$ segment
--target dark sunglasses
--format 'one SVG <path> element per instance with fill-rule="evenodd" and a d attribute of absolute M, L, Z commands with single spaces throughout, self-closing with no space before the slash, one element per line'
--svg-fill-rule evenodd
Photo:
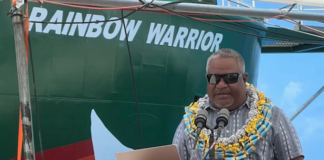
<path fill-rule="evenodd" d="M 224 80 L 226 84 L 232 84 L 237 82 L 239 77 L 240 77 L 244 74 L 242 73 L 230 73 L 226 74 L 221 74 L 223 75 L 217 74 L 207 74 L 206 76 L 208 83 L 216 85 L 220 82 L 221 78 L 223 78 L 223 80 Z"/>

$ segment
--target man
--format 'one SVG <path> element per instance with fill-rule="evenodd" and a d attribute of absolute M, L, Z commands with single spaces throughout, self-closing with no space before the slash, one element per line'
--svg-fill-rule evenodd
<path fill-rule="evenodd" d="M 294 128 L 289 120 L 281 109 L 271 104 L 269 99 L 265 98 L 262 93 L 258 93 L 254 88 L 247 83 L 248 74 L 245 71 L 245 63 L 241 55 L 231 49 L 220 49 L 209 57 L 206 68 L 207 74 L 207 95 L 203 98 L 199 99 L 199 101 L 187 107 L 184 118 L 179 125 L 174 136 L 173 142 L 177 147 L 182 160 L 196 160 L 209 159 L 209 156 L 213 156 L 217 159 L 222 159 L 267 160 L 303 160 L 304 156 L 302 150 L 299 140 Z M 212 131 L 204 128 L 198 138 L 198 142 L 195 140 L 196 136 L 196 128 L 194 121 L 196 114 L 199 109 L 208 111 L 208 115 L 206 124 L 207 128 L 212 129 L 216 128 L 216 121 L 219 111 L 223 108 L 228 109 L 230 113 L 227 126 L 223 130 L 218 140 L 209 142 L 209 136 Z M 209 152 L 208 150 L 212 143 L 216 144 Z"/>

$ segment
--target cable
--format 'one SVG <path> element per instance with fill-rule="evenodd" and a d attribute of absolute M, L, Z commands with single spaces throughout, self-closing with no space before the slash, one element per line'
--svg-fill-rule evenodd
<path fill-rule="evenodd" d="M 111 20 L 94 21 L 86 22 L 58 22 L 40 21 L 30 21 L 28 22 L 34 23 L 51 24 L 80 24 L 91 23 L 108 22 L 117 21 L 122 19 L 123 17 L 120 18 Z M 209 19 L 204 18 L 192 17 L 198 20 L 206 21 L 223 22 L 253 22 L 257 21 L 257 19 L 249 20 L 227 20 Z M 136 10 L 132 10 L 132 12 L 126 15 L 124 18 L 126 18 L 131 15 L 137 11 L 144 12 L 156 13 L 161 14 L 169 14 L 167 13 L 159 12 L 149 11 L 145 11 L 141 10 L 143 6 L 141 7 L 140 7 Z M 120 9 L 115 9 L 118 10 L 122 10 Z M 196 15 L 198 14 L 194 14 L 192 15 Z M 186 14 L 189 15 L 191 14 Z M 164 5 L 166 5 L 165 3 Z"/>
<path fill-rule="evenodd" d="M 39 138 L 39 142 L 41 155 L 41 159 L 44 160 L 43 148 L 42 144 L 41 128 L 39 114 L 37 99 L 37 92 L 35 76 L 34 65 L 33 61 L 32 48 L 30 37 L 30 34 L 27 35 L 28 41 L 28 46 L 30 54 L 29 53 L 30 58 L 29 58 L 31 62 L 32 75 L 33 81 L 33 87 L 35 99 L 35 105 L 37 122 Z M 28 1 L 26 1 L 26 14 L 29 14 L 27 8 L 28 10 Z M 27 32 L 28 34 L 28 29 Z M 26 43 L 25 45 L 27 45 Z M 26 33 L 26 30 L 25 31 Z M 27 60 L 28 62 L 28 59 Z"/>
<path fill-rule="evenodd" d="M 116 10 L 123 9 L 136 8 L 142 6 L 140 5 L 131 6 L 125 7 L 111 8 L 95 7 L 82 5 L 70 4 L 63 3 L 50 1 L 43 0 L 41 3 L 45 3 L 44 2 L 51 4 L 55 4 L 58 5 L 71 7 L 78 8 L 86 9 L 101 10 Z M 39 0 L 28 0 L 30 1 L 39 2 Z"/>
<path fill-rule="evenodd" d="M 293 19 L 287 16 L 285 17 L 287 18 L 291 21 L 293 21 L 290 23 L 294 23 L 302 27 L 307 29 L 308 30 L 313 32 L 319 35 L 320 37 L 321 35 L 324 39 L 324 34 L 317 31 L 315 31 L 317 30 L 310 27 L 305 26 L 301 24 L 300 24 Z"/>
<path fill-rule="evenodd" d="M 280 10 L 287 7 L 291 6 L 291 7 L 287 12 L 285 15 L 280 15 L 269 18 L 269 19 L 274 18 L 280 17 L 283 18 L 287 18 L 292 21 L 294 22 L 292 22 L 288 21 L 288 22 L 297 24 L 298 25 L 305 28 L 318 34 L 320 34 L 320 38 L 324 38 L 324 35 L 317 32 L 316 31 L 314 28 L 313 31 L 311 27 L 310 30 L 308 27 L 300 24 L 295 21 L 291 18 L 287 16 L 286 16 L 296 4 L 292 4 L 294 5 L 288 5 L 279 9 Z M 255 27 L 249 26 L 242 24 L 236 23 L 239 25 L 244 26 L 246 27 L 255 29 L 271 33 L 279 35 L 287 36 L 288 37 L 292 37 L 300 39 L 300 38 L 305 39 L 309 39 L 307 38 L 299 37 L 287 35 L 274 32 L 265 30 L 264 29 L 260 29 Z M 228 19 L 223 17 L 219 15 L 216 15 L 221 18 L 225 19 L 229 20 Z M 281 27 L 279 28 L 283 28 L 285 27 Z M 308 40 L 312 40 L 314 39 L 310 39 Z M 267 22 L 262 21 L 265 23 Z M 232 0 L 231 2 L 233 2 Z M 235 1 L 234 3 L 236 3 Z M 287 29 L 286 27 L 285 29 Z M 288 30 L 290 30 L 289 28 Z M 294 31 L 293 29 L 292 31 Z"/>
<path fill-rule="evenodd" d="M 57 22 L 39 21 L 28 21 L 34 23 L 53 24 L 79 24 L 90 23 L 109 22 L 121 20 L 124 18 L 126 18 L 136 12 L 142 9 L 146 6 L 153 2 L 155 0 L 153 0 L 149 3 L 139 1 L 144 4 L 142 5 L 131 6 L 125 7 L 108 8 L 94 7 L 90 7 L 81 5 L 77 5 L 73 4 L 74 5 L 62 3 L 57 2 L 45 1 L 44 1 L 41 3 L 45 2 L 51 4 L 52 4 L 71 7 L 84 9 L 103 10 L 127 10 L 132 8 L 136 8 L 138 9 L 132 10 L 132 12 L 123 17 L 117 19 L 111 20 L 96 21 L 84 22 Z M 183 1 L 180 1 L 176 2 L 172 2 L 165 4 L 161 5 L 164 6 L 185 2 Z M 35 1 L 39 2 L 39 0 L 29 0 L 31 1 Z"/>
<path fill-rule="evenodd" d="M 239 23 L 236 22 L 252 22 L 257 20 L 230 20 L 218 15 L 217 16 L 222 18 L 225 19 L 226 19 L 226 21 L 218 20 L 212 20 L 200 18 L 187 16 L 183 16 L 185 15 L 165 8 L 161 6 L 153 4 L 155 6 L 154 8 L 158 7 L 157 6 L 172 13 L 176 13 L 174 14 L 182 16 L 189 18 L 194 19 L 201 22 L 201 21 L 205 20 L 209 21 L 224 22 L 232 22 L 246 27 L 255 29 L 267 32 L 274 34 L 280 35 L 283 36 L 290 37 L 298 39 L 314 41 L 315 42 L 324 43 L 324 42 L 308 38 L 299 37 L 295 36 L 285 35 L 287 34 L 282 34 L 270 31 L 263 29 L 258 28 L 246 25 Z M 265 37 L 257 35 L 252 35 L 257 37 L 259 37 L 257 36 L 264 38 L 268 38 L 266 37 Z M 216 27 L 218 26 L 208 23 L 210 25 L 214 25 L 212 26 Z M 290 41 L 299 41 L 297 40 L 287 40 Z M 271 37 L 267 39 L 275 39 Z M 291 18 L 286 16 L 288 18 L 293 21 Z M 281 39 L 279 40 L 283 40 L 285 39 Z M 272 18 L 276 18 L 276 15 L 275 17 Z M 225 29 L 227 28 L 222 28 Z M 236 30 L 231 30 L 234 31 Z M 275 38 L 278 39 L 280 38 Z M 246 34 L 248 34 L 247 32 Z M 324 36 L 323 37 L 324 39 Z"/>
<path fill-rule="evenodd" d="M 311 27 L 308 27 L 316 31 L 324 34 L 324 32 Z M 298 22 L 297 22 L 299 26 L 306 27 L 308 26 L 303 25 Z M 285 20 L 286 22 L 293 23 L 293 22 L 288 21 L 290 20 Z M 324 22 L 319 22 L 321 23 L 322 23 Z M 296 22 L 295 19 L 294 21 Z M 318 22 L 320 21 L 316 21 Z"/>
<path fill-rule="evenodd" d="M 251 34 L 240 31 L 235 30 L 233 29 L 229 29 L 225 27 L 218 26 L 210 23 L 204 22 L 202 21 L 207 21 L 228 22 L 252 22 L 257 20 L 217 20 L 200 18 L 187 16 L 188 14 L 179 13 L 165 8 L 161 6 L 164 6 L 177 3 L 181 3 L 183 1 L 177 2 L 171 2 L 160 6 L 158 5 L 153 4 L 153 0 L 149 3 L 145 3 L 147 2 L 140 1 L 143 5 L 130 13 L 124 17 L 118 18 L 120 19 L 108 20 L 99 21 L 83 22 L 49 22 L 31 21 L 29 22 L 38 23 L 59 24 L 76 24 L 93 23 L 106 22 L 117 21 L 127 17 L 131 15 L 137 11 L 139 11 L 145 7 L 154 8 L 158 7 L 163 9 L 168 11 L 174 14 L 180 16 L 178 15 L 188 18 L 193 19 L 200 22 L 216 27 L 231 31 L 243 34 L 257 37 L 262 38 L 278 40 L 283 41 L 288 41 L 299 42 L 320 44 L 324 42 L 307 38 L 298 37 L 294 36 L 287 35 L 269 31 L 250 26 L 239 24 L 249 28 L 252 28 L 260 30 L 279 35 L 289 37 L 296 38 L 300 40 L 294 40 L 277 38 L 260 36 L 260 35 Z M 118 10 L 136 7 L 137 6 L 129 6 L 131 7 L 113 8 L 109 8 L 91 7 L 87 7 L 87 9 L 101 9 L 114 10 Z M 85 6 L 76 5 L 67 5 L 73 7 L 80 8 L 78 7 L 83 7 Z M 52 4 L 55 4 L 68 6 L 66 5 L 68 4 L 60 3 L 56 3 L 56 2 Z M 207 15 L 205 14 L 193 14 L 196 15 Z M 309 41 L 302 41 L 304 40 L 311 40 Z M 148 11 L 143 11 L 146 12 L 150 12 Z M 157 13 L 159 12 L 154 12 Z"/>
<path fill-rule="evenodd" d="M 134 10 L 132 10 L 132 12 L 128 14 L 124 17 L 118 18 L 119 19 L 107 20 L 98 21 L 82 22 L 58 22 L 40 21 L 30 21 L 28 22 L 34 23 L 51 24 L 78 24 L 91 23 L 108 22 L 116 21 L 121 20 L 128 17 L 134 13 L 142 9 L 148 5 L 150 4 L 148 3 L 146 3 L 142 5 L 132 6 L 127 7 L 109 8 L 92 7 L 88 7 L 80 5 L 73 5 L 56 2 L 44 1 L 42 2 L 45 2 L 53 4 L 65 6 L 77 8 L 87 9 L 102 10 L 125 10 L 133 8 L 137 8 Z M 178 3 L 182 3 L 180 2 L 172 2 L 165 4 L 162 6 L 166 6 L 168 5 Z M 34 1 L 36 0 L 32 0 L 30 1 Z"/>
<path fill-rule="evenodd" d="M 324 39 L 324 37 L 310 33 L 302 31 L 290 29 L 290 28 L 283 27 L 278 25 L 274 24 L 264 21 L 262 21 L 266 24 L 271 25 L 276 27 L 281 28 L 295 32 L 302 33 L 300 34 L 305 34 L 316 37 Z"/>
<path fill-rule="evenodd" d="M 124 17 L 118 18 L 119 19 L 108 20 L 98 21 L 82 22 L 56 22 L 40 21 L 30 21 L 28 22 L 36 23 L 40 23 L 45 24 L 43 23 L 50 24 L 77 24 L 92 23 L 107 22 L 109 22 L 121 20 L 124 18 L 126 18 L 134 13 L 139 10 L 143 8 L 144 6 L 144 5 L 140 7 L 135 10 L 134 10 L 128 14 Z"/>
<path fill-rule="evenodd" d="M 200 22 L 217 27 L 224 29 L 225 29 L 236 32 L 241 33 L 248 35 L 253 36 L 264 38 L 280 40 L 284 40 L 283 41 L 286 39 L 275 38 L 271 37 L 265 37 L 257 35 L 246 33 L 231 29 L 228 29 L 224 27 L 222 27 L 212 24 L 205 22 L 200 21 L 203 20 L 207 20 L 205 19 L 199 18 L 187 16 L 183 14 L 170 10 L 158 5 L 152 4 L 156 7 L 158 7 L 168 11 L 177 15 L 179 15 L 188 18 L 193 19 Z M 292 37 L 294 38 L 301 39 L 310 40 L 315 42 L 324 43 L 324 42 L 307 38 L 305 38 L 293 36 L 282 34 L 261 29 L 255 27 L 251 27 L 246 25 L 237 23 L 237 24 L 242 25 L 249 28 L 253 28 L 259 30 L 265 31 L 271 33 L 288 37 Z M 229 21 L 232 21 L 220 16 L 218 16 Z M 287 41 L 297 41 L 298 43 L 298 40 L 286 40 Z M 243 21 L 239 21 L 238 19 L 238 22 L 245 22 Z M 232 22 L 236 23 L 235 21 Z M 216 19 L 215 21 L 217 21 Z M 304 42 L 303 40 L 302 42 Z"/>
<path fill-rule="evenodd" d="M 324 36 L 318 32 L 324 33 L 313 28 L 308 27 L 300 24 L 295 21 L 291 18 L 287 16 L 286 16 L 296 4 L 295 2 L 293 5 L 288 5 L 279 9 L 280 10 L 287 7 L 291 6 L 291 7 L 287 12 L 286 14 L 282 16 L 282 15 L 275 16 L 268 19 L 279 17 L 278 16 L 282 18 L 287 18 L 294 22 L 292 22 L 285 20 L 286 21 L 292 23 L 294 23 L 309 30 L 321 35 L 315 35 L 309 34 L 309 35 L 318 37 L 319 38 L 324 38 Z M 236 23 L 242 26 L 259 30 L 264 31 L 275 34 L 282 35 L 289 37 L 299 38 L 299 39 L 303 37 L 298 37 L 282 34 L 270 31 L 264 30 L 265 29 L 260 29 L 255 27 L 249 26 L 242 24 Z M 276 25 L 274 25 L 280 28 L 286 29 L 292 31 L 298 32 L 299 31 L 297 31 L 283 27 Z M 236 2 L 229 0 L 230 1 L 249 8 L 249 6 L 246 6 Z M 227 19 L 223 17 L 218 15 L 217 16 L 222 18 L 225 19 Z M 273 25 L 268 23 L 264 21 L 262 21 L 265 23 L 271 25 Z M 306 34 L 305 32 L 299 32 L 301 33 Z M 308 38 L 302 38 L 304 39 L 308 39 Z M 309 40 L 313 40 L 311 39 L 309 39 Z"/>
<path fill-rule="evenodd" d="M 37 95 L 36 87 L 35 76 L 34 66 L 33 61 L 32 51 L 30 37 L 28 34 L 28 42 L 30 54 L 31 65 L 32 69 L 33 82 L 34 90 L 35 101 L 36 113 L 38 128 L 39 139 L 41 154 L 42 160 L 44 160 L 43 149 L 42 145 L 41 130 L 39 114 L 38 110 Z"/>
<path fill-rule="evenodd" d="M 317 43 L 323 44 L 324 42 L 324 41 L 307 41 L 293 40 L 285 39 L 270 37 L 266 37 L 259 35 L 254 34 L 246 33 L 245 32 L 232 29 L 220 26 L 206 22 L 198 20 L 186 15 L 170 10 L 164 7 L 158 5 L 152 4 L 153 5 L 158 8 L 160 8 L 168 11 L 180 16 L 188 18 L 193 20 L 198 21 L 205 24 L 219 28 L 234 32 L 239 33 L 246 35 L 262 38 L 269 39 L 284 41 L 290 41 L 299 42 L 310 43 L 319 44 Z"/>
<path fill-rule="evenodd" d="M 235 26 L 241 25 L 239 26 L 245 26 L 245 27 L 254 29 L 270 33 L 283 36 L 290 37 L 298 39 L 302 39 L 314 41 L 318 41 L 319 40 L 309 39 L 311 38 L 306 38 L 295 36 L 288 35 L 284 34 L 278 33 L 264 29 L 259 28 L 251 26 L 249 26 L 244 24 L 238 23 L 234 23 L 238 25 Z M 217 17 L 221 17 L 220 18 L 228 20 L 228 19 L 219 15 L 217 15 Z M 264 23 L 266 23 L 265 21 Z M 287 29 L 286 27 L 285 29 Z M 322 38 L 324 38 L 323 36 Z"/>
<path fill-rule="evenodd" d="M 141 127 L 139 111 L 138 101 L 137 94 L 135 79 L 134 74 L 132 61 L 130 49 L 128 38 L 128 34 L 126 28 L 125 21 L 124 23 L 124 19 L 123 17 L 122 19 L 123 27 L 124 29 L 127 46 L 129 57 L 130 64 L 131 70 L 132 75 L 133 87 L 134 94 L 136 107 L 137 113 L 137 117 L 139 133 L 140 141 L 140 148 L 144 147 L 142 145 L 142 136 Z M 121 12 L 122 18 L 123 16 L 123 10 L 121 10 Z"/>
<path fill-rule="evenodd" d="M 286 16 L 296 4 L 295 2 L 294 4 L 290 5 L 292 4 L 286 6 L 279 9 L 280 10 L 287 7 L 291 6 L 291 7 L 288 11 L 284 16 L 280 15 L 277 16 L 281 16 L 283 18 L 287 18 L 294 22 L 291 22 L 289 21 L 287 22 L 294 23 L 311 31 L 316 32 L 316 31 L 324 34 L 324 32 L 317 30 L 313 28 L 302 25 L 298 23 L 291 18 L 287 16 Z M 259 19 L 247 20 L 229 20 L 227 19 L 229 21 L 223 21 L 226 22 L 253 22 L 258 20 Z M 302 38 L 303 37 L 288 36 L 290 35 L 280 34 L 275 32 L 267 31 L 270 33 L 287 36 L 290 37 L 298 38 Z M 196 19 L 208 21 L 216 21 L 218 22 L 222 20 L 216 20 L 200 18 L 195 17 Z M 162 6 L 179 3 L 183 2 L 187 2 L 185 1 L 178 1 L 176 2 L 171 2 L 166 4 L 160 5 Z M 239 5 L 245 6 L 245 7 L 249 8 L 251 7 L 244 4 L 232 1 L 233 0 L 228 0 L 231 2 L 235 3 Z M 259 28 L 252 27 L 242 24 L 243 25 L 249 28 L 252 28 L 257 29 Z M 193 15 L 210 15 L 208 14 L 202 14 L 197 13 Z M 266 31 L 268 30 L 259 29 L 259 30 Z M 144 4 L 142 0 L 138 0 L 141 2 Z M 221 17 L 222 16 L 216 15 L 219 17 Z M 151 1 L 152 4 L 154 0 Z M 223 18 L 223 17 L 221 18 L 225 19 L 227 18 Z M 271 17 L 273 18 L 277 17 L 275 16 L 276 17 Z M 287 29 L 289 30 L 291 30 L 292 29 Z M 182 14 L 184 14 L 183 12 Z M 281 27 L 283 28 L 285 27 Z M 310 40 L 312 40 L 311 38 Z M 286 29 L 288 28 L 285 28 Z"/>

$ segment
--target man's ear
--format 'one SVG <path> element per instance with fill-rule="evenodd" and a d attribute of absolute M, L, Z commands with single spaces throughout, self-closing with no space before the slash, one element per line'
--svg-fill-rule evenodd
<path fill-rule="evenodd" d="M 246 83 L 248 78 L 248 73 L 244 73 L 243 76 L 244 83 Z"/>

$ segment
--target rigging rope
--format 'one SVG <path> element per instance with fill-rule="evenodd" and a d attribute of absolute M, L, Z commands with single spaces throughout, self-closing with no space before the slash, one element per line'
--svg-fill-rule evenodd
<path fill-rule="evenodd" d="M 155 13 L 161 13 L 175 15 L 182 17 L 188 18 L 214 27 L 238 33 L 255 37 L 283 41 L 287 41 L 303 43 L 322 44 L 324 43 L 324 41 L 313 39 L 294 36 L 268 31 L 264 29 L 254 27 L 242 24 L 238 24 L 240 25 L 244 25 L 245 27 L 252 28 L 262 31 L 266 31 L 270 33 L 282 36 L 285 36 L 285 38 L 280 38 L 261 36 L 262 35 L 253 34 L 242 31 L 220 26 L 212 23 L 205 22 L 205 21 L 220 22 L 228 23 L 247 22 L 252 22 L 256 21 L 256 19 L 246 20 L 231 20 L 225 19 L 224 21 L 224 17 L 222 20 L 212 19 L 201 18 L 190 16 L 187 14 L 176 12 L 171 10 L 164 7 L 171 4 L 175 4 L 175 2 L 171 2 L 160 6 L 153 3 L 153 1 L 147 3 L 142 1 L 139 1 L 144 5 L 131 6 L 125 7 L 109 8 L 93 7 L 78 5 L 74 5 L 61 3 L 57 2 L 43 1 L 44 2 L 59 5 L 80 8 L 99 10 L 129 10 L 138 7 L 138 8 L 124 17 L 125 18 L 137 11 L 144 12 L 151 12 L 153 11 L 143 11 L 144 7 L 155 8 L 156 8 L 162 11 L 163 12 L 153 12 Z M 35 23 L 58 24 L 82 24 L 89 23 L 108 22 L 121 20 L 123 18 L 118 18 L 120 19 L 108 20 L 99 21 L 81 22 L 57 22 L 35 21 L 28 21 L 31 22 Z M 284 39 L 287 37 L 296 38 L 294 39 Z M 271 18 L 276 18 L 279 16 L 283 17 L 281 16 L 283 15 L 278 15 Z M 192 14 L 195 15 L 207 15 L 205 14 Z M 286 16 L 284 17 L 290 19 L 290 17 Z M 30 0 L 33 1 L 37 1 L 35 0 Z M 176 2 L 179 3 L 181 2 Z M 220 17 L 222 16 L 217 16 Z"/>
<path fill-rule="evenodd" d="M 44 160 L 42 141 L 41 134 L 41 130 L 39 114 L 37 99 L 37 92 L 36 85 L 35 74 L 33 60 L 32 50 L 31 45 L 30 37 L 28 34 L 28 43 L 30 51 L 30 56 L 32 71 L 33 83 L 34 89 L 35 103 L 36 113 L 38 129 L 39 138 L 40 148 L 42 160 Z"/>
<path fill-rule="evenodd" d="M 129 58 L 131 70 L 133 86 L 134 95 L 135 99 L 136 108 L 137 116 L 138 126 L 140 142 L 140 148 L 142 148 L 143 147 L 142 142 L 142 133 L 141 128 L 140 115 L 139 111 L 138 100 L 137 93 L 136 84 L 135 80 L 133 67 L 131 54 L 130 49 L 128 38 L 128 34 L 127 32 L 125 23 L 123 14 L 123 10 L 121 10 L 122 21 L 125 34 L 126 44 L 127 42 L 127 47 Z"/>

